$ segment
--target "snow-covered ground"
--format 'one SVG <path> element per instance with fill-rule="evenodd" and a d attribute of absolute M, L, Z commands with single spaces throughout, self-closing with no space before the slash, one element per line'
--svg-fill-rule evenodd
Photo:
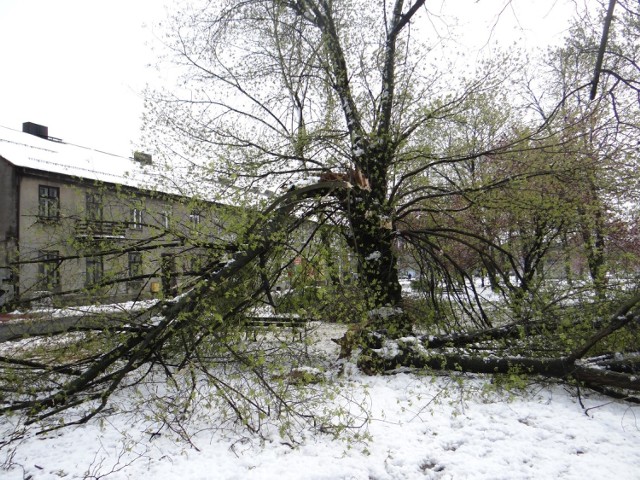
<path fill-rule="evenodd" d="M 71 306 L 63 308 L 44 307 L 34 308 L 24 311 L 15 310 L 9 314 L 18 319 L 22 316 L 32 317 L 45 316 L 49 318 L 61 318 L 86 314 L 93 314 L 116 313 L 141 311 L 149 308 L 159 302 L 156 298 L 149 300 L 140 300 L 114 304 L 98 305 L 89 305 Z"/>
<path fill-rule="evenodd" d="M 261 439 L 242 430 L 221 429 L 203 412 L 187 426 L 191 444 L 167 429 L 159 430 L 153 419 L 125 412 L 129 400 L 121 395 L 116 402 L 118 409 L 102 420 L 37 436 L 31 433 L 16 444 L 16 450 L 0 450 L 0 460 L 9 469 L 0 471 L 3 480 L 81 478 L 140 479 L 328 479 L 380 480 L 403 479 L 640 479 L 640 407 L 582 392 L 583 409 L 574 390 L 561 385 L 533 386 L 526 395 L 485 388 L 491 383 L 487 377 L 421 376 L 411 372 L 371 378 L 348 368 L 345 377 L 340 378 L 342 399 L 348 399 L 355 413 L 368 421 L 360 431 L 362 440 L 336 440 L 325 434 L 308 433 L 303 443 L 293 448 L 272 429 Z M 11 419 L 1 418 L 0 425 L 3 436 L 10 430 Z M 333 344 L 323 337 L 315 344 L 324 349 Z"/>

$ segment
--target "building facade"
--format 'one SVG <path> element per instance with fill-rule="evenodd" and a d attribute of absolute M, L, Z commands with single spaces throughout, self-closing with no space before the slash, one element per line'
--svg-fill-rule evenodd
<path fill-rule="evenodd" d="M 0 308 L 31 304 L 109 303 L 176 293 L 184 282 L 206 264 L 224 259 L 224 251 L 209 248 L 217 242 L 228 241 L 222 221 L 222 210 L 230 208 L 211 201 L 200 201 L 159 188 L 153 188 L 152 158 L 148 155 L 136 153 L 133 158 L 126 158 L 69 144 L 48 136 L 48 128 L 26 122 L 20 131 L 0 127 Z M 209 258 L 214 251 L 217 258 Z"/>

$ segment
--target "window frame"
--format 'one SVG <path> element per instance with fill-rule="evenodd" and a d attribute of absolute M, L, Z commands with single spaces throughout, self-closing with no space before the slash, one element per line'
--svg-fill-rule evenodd
<path fill-rule="evenodd" d="M 88 287 L 92 287 L 97 285 L 101 283 L 104 277 L 104 264 L 103 257 L 99 256 L 92 256 L 86 257 L 85 264 L 85 285 Z"/>
<path fill-rule="evenodd" d="M 189 215 L 189 219 L 191 223 L 195 226 L 200 225 L 201 221 L 201 211 L 198 209 L 192 209 Z"/>
<path fill-rule="evenodd" d="M 170 208 L 166 207 L 161 213 L 161 217 L 162 215 L 161 222 L 162 226 L 166 231 L 170 228 L 172 212 Z"/>
<path fill-rule="evenodd" d="M 133 279 L 133 277 L 140 276 L 144 274 L 143 266 L 142 253 L 137 251 L 135 252 L 128 252 L 128 274 L 130 279 Z"/>
<path fill-rule="evenodd" d="M 102 194 L 98 193 L 90 192 L 86 192 L 85 199 L 85 207 L 86 209 L 85 214 L 87 222 L 102 222 L 104 215 Z"/>
<path fill-rule="evenodd" d="M 40 184 L 38 187 L 38 218 L 44 220 L 57 220 L 60 216 L 60 187 L 57 187 L 49 185 Z"/>
<path fill-rule="evenodd" d="M 57 249 L 53 251 L 41 251 L 39 257 L 40 262 L 39 265 L 39 282 L 44 290 L 56 292 L 61 290 L 61 274 L 60 270 L 61 260 L 60 253 Z"/>
<path fill-rule="evenodd" d="M 129 228 L 133 230 L 137 230 L 141 231 L 144 225 L 143 220 L 144 211 L 142 209 L 135 207 L 130 210 L 130 217 Z"/>

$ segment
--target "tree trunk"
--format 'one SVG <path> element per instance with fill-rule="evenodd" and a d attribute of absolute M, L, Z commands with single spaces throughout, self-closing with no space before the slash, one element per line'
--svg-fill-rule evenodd
<path fill-rule="evenodd" d="M 572 361 L 568 358 L 541 358 L 477 356 L 446 352 L 435 352 L 427 355 L 419 348 L 414 348 L 416 344 L 411 344 L 404 342 L 398 342 L 400 353 L 392 357 L 374 356 L 361 357 L 359 365 L 365 372 L 375 373 L 379 371 L 392 371 L 402 367 L 409 368 L 457 371 L 462 372 L 492 374 L 507 374 L 511 373 L 531 375 L 538 375 L 561 379 L 572 378 L 592 388 L 611 387 L 640 393 L 640 376 L 636 374 L 628 374 L 604 369 L 597 367 L 589 367 Z"/>
<path fill-rule="evenodd" d="M 383 173 L 380 178 L 372 178 L 373 190 L 354 189 L 349 196 L 348 212 L 353 236 L 352 247 L 359 264 L 358 268 L 360 283 L 367 293 L 368 307 L 370 312 L 369 329 L 373 331 L 384 331 L 386 335 L 396 338 L 411 332 L 411 324 L 402 310 L 402 291 L 398 274 L 398 260 L 393 248 L 393 232 L 391 211 L 387 208 L 383 190 L 376 185 L 383 185 L 386 190 L 386 184 Z"/>
<path fill-rule="evenodd" d="M 415 337 L 400 339 L 392 342 L 380 336 L 370 336 L 358 361 L 359 367 L 367 373 L 395 370 L 399 368 L 424 368 L 479 373 L 511 373 L 546 376 L 563 379 L 572 378 L 590 387 L 603 390 L 614 388 L 637 392 L 640 391 L 640 377 L 637 373 L 634 362 L 635 356 L 631 355 L 625 372 L 625 366 L 619 363 L 612 367 L 608 358 L 596 358 L 589 363 L 581 360 L 601 340 L 631 323 L 639 320 L 640 295 L 635 295 L 623 304 L 609 319 L 604 326 L 570 354 L 555 358 L 546 358 L 500 355 L 475 355 L 451 350 L 452 346 L 461 347 L 475 345 L 479 342 L 496 340 L 506 338 L 518 333 L 518 327 L 514 325 L 477 332 L 472 334 L 452 336 L 443 338 Z M 523 334 L 532 335 L 535 331 L 532 325 L 524 326 Z M 543 323 L 536 326 L 545 328 Z M 487 348 L 493 344 L 488 342 Z"/>

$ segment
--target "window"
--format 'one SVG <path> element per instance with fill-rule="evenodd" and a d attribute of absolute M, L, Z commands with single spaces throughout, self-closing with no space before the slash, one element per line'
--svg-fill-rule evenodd
<path fill-rule="evenodd" d="M 143 274 L 142 257 L 142 253 L 138 252 L 130 252 L 128 256 L 128 263 L 129 277 L 132 278 L 140 276 Z"/>
<path fill-rule="evenodd" d="M 143 285 L 143 275 L 142 252 L 129 252 L 128 257 L 128 274 L 127 287 L 130 292 L 135 292 L 139 293 Z"/>
<path fill-rule="evenodd" d="M 39 265 L 39 271 L 41 282 L 41 288 L 50 291 L 56 291 L 60 289 L 61 282 L 60 279 L 60 257 L 58 251 L 41 251 L 40 258 L 41 262 Z"/>
<path fill-rule="evenodd" d="M 59 188 L 43 185 L 39 185 L 39 209 L 38 214 L 40 218 L 47 219 L 59 218 Z"/>
<path fill-rule="evenodd" d="M 103 275 L 103 262 L 102 257 L 86 257 L 86 285 L 90 286 L 98 284 L 102 281 Z"/>
<path fill-rule="evenodd" d="M 131 213 L 129 227 L 136 230 L 142 230 L 143 226 L 143 211 L 138 208 L 132 208 Z"/>
<path fill-rule="evenodd" d="M 86 193 L 86 219 L 89 221 L 93 221 L 97 222 L 102 221 L 103 217 L 103 209 L 102 198 L 100 194 L 92 193 Z"/>
<path fill-rule="evenodd" d="M 167 296 L 172 296 L 176 294 L 177 290 L 177 272 L 175 256 L 164 252 L 161 256 L 161 277 L 163 294 Z"/>
<path fill-rule="evenodd" d="M 202 255 L 196 255 L 198 254 L 188 257 L 187 263 L 185 266 L 185 271 L 191 274 L 195 274 L 201 270 L 203 266 L 203 259 Z"/>
<path fill-rule="evenodd" d="M 169 229 L 170 225 L 171 210 L 169 208 L 165 208 L 167 209 L 163 210 L 161 219 L 162 225 L 165 229 Z"/>
<path fill-rule="evenodd" d="M 197 210 L 192 210 L 189 216 L 189 218 L 193 225 L 199 225 L 201 220 L 200 212 Z"/>

